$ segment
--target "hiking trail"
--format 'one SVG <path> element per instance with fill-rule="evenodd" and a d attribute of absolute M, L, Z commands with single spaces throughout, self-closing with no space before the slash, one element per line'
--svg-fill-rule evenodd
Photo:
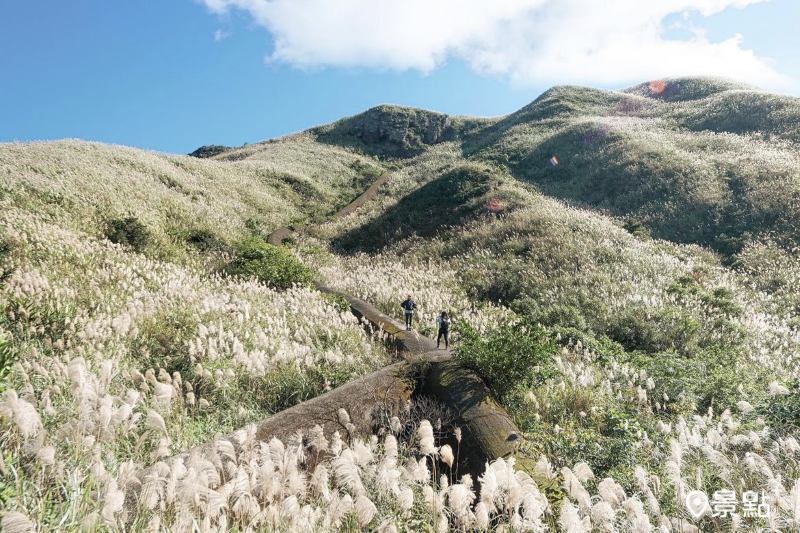
<path fill-rule="evenodd" d="M 355 379 L 330 391 L 261 420 L 255 423 L 257 441 L 267 442 L 274 437 L 284 441 L 299 433 L 306 433 L 316 426 L 321 426 L 327 439 L 338 429 L 346 438 L 367 437 L 392 416 L 396 416 L 415 395 L 424 395 L 433 397 L 451 409 L 457 417 L 454 423 L 462 429 L 461 453 L 461 472 L 473 474 L 474 479 L 483 472 L 486 462 L 499 458 L 516 457 L 516 467 L 524 470 L 536 478 L 533 460 L 521 452 L 522 436 L 505 409 L 494 400 L 482 379 L 472 371 L 461 366 L 449 350 L 437 349 L 435 341 L 413 330 L 407 331 L 404 325 L 365 301 L 317 282 L 316 290 L 344 298 L 349 304 L 352 313 L 367 325 L 384 333 L 396 344 L 404 359 L 372 373 Z M 380 186 L 388 180 L 391 174 L 386 172 L 354 201 L 335 213 L 333 217 L 344 218 L 375 197 Z M 218 438 L 162 461 L 168 463 L 175 458 L 214 452 Z M 296 230 L 288 227 L 274 230 L 266 239 L 270 244 L 281 246 Z M 340 407 L 348 411 L 352 424 L 349 430 L 340 421 L 337 414 Z M 230 441 L 238 451 L 242 430 L 218 439 Z M 150 467 L 132 476 L 132 483 L 141 483 L 154 467 Z M 136 505 L 130 494 L 125 506 Z"/>

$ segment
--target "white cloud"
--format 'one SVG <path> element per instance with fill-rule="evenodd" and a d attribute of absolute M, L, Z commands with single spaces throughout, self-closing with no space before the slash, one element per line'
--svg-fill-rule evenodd
<path fill-rule="evenodd" d="M 768 0 L 475 0 L 201 0 L 213 13 L 224 14 L 236 9 L 250 14 L 255 22 L 270 31 L 275 44 L 268 60 L 304 69 L 329 66 L 406 70 L 415 69 L 428 74 L 451 57 L 466 61 L 477 72 L 505 77 L 523 84 L 534 82 L 615 84 L 678 75 L 704 75 L 727 76 L 771 88 L 781 88 L 795 83 L 775 70 L 769 60 L 743 48 L 742 36 L 734 35 L 722 42 L 710 42 L 700 27 L 682 41 L 664 38 L 664 20 L 671 15 L 694 12 L 706 17 L 729 8 L 742 8 Z"/>
<path fill-rule="evenodd" d="M 219 29 L 214 32 L 213 37 L 215 42 L 219 42 L 225 39 L 231 35 L 231 33 L 223 30 Z"/>

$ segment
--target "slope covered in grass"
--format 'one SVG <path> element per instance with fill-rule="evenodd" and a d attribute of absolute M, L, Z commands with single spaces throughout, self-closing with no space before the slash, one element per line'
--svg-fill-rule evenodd
<path fill-rule="evenodd" d="M 151 251 L 164 257 L 177 254 L 198 234 L 221 244 L 229 244 L 249 233 L 265 234 L 288 223 L 326 215 L 354 198 L 382 170 L 375 161 L 345 150 L 315 143 L 303 135 L 276 142 L 258 158 L 247 159 L 240 157 L 231 162 L 155 153 L 130 148 L 70 140 L 56 142 L 0 145 L 0 172 L 4 177 L 0 191 L 0 199 L 31 212 L 48 216 L 62 226 L 102 236 L 110 220 L 133 217 L 143 223 L 156 242 Z"/>
<path fill-rule="evenodd" d="M 539 188 L 543 193 L 630 220 L 657 236 L 675 242 L 700 244 L 729 255 L 768 236 L 790 248 L 800 243 L 800 184 L 797 143 L 800 138 L 800 99 L 763 92 L 746 85 L 713 78 L 676 78 L 639 85 L 620 92 L 570 86 L 553 87 L 521 110 L 496 119 L 470 119 L 393 106 L 383 106 L 311 131 L 322 142 L 352 147 L 368 154 L 408 159 L 444 143 L 456 143 L 465 159 L 504 167 L 516 178 Z M 554 155 L 559 164 L 550 163 Z"/>
<path fill-rule="evenodd" d="M 737 478 L 743 485 L 770 486 L 776 521 L 795 519 L 780 503 L 800 494 L 797 483 L 800 449 L 795 450 L 799 421 L 793 407 L 800 396 L 800 326 L 796 296 L 788 294 L 797 283 L 798 257 L 774 243 L 750 244 L 737 256 L 735 268 L 727 267 L 716 253 L 698 246 L 655 240 L 611 217 L 550 198 L 514 178 L 504 166 L 464 162 L 458 143 L 441 143 L 410 160 L 386 182 L 379 197 L 350 218 L 316 227 L 301 247 L 328 284 L 360 296 L 399 316 L 401 296 L 411 292 L 419 305 L 417 329 L 435 335 L 435 316 L 447 309 L 457 324 L 463 318 L 485 336 L 495 335 L 506 324 L 543 325 L 562 350 L 554 355 L 555 374 L 534 387 L 519 386 L 502 392 L 505 406 L 525 434 L 528 453 L 543 456 L 542 471 L 555 467 L 546 477 L 563 490 L 539 483 L 554 511 L 549 530 L 568 530 L 562 513 L 571 512 L 590 531 L 625 530 L 628 519 L 678 532 L 689 519 L 684 503 L 685 494 L 696 487 L 712 493 Z M 588 491 L 607 492 L 601 499 L 613 508 L 606 516 L 588 504 Z M 451 225 L 437 220 L 453 200 L 461 209 Z M 729 521 L 704 522 L 702 532 L 730 526 Z M 487 210 L 490 198 L 499 199 L 502 213 L 496 215 Z M 449 195 L 441 195 L 441 180 L 453 180 Z M 330 254 L 319 253 L 320 244 L 330 242 Z M 628 498 L 627 513 L 619 513 L 622 500 Z M 512 368 L 508 372 L 536 371 Z"/>
<path fill-rule="evenodd" d="M 798 175 L 797 120 L 800 104 L 796 98 L 780 97 L 713 80 L 681 79 L 665 81 L 658 94 L 647 84 L 624 93 L 567 87 L 550 90 L 528 107 L 503 119 L 488 135 L 464 144 L 469 158 L 491 161 L 506 166 L 519 179 L 536 185 L 543 193 L 642 222 L 655 236 L 678 242 L 702 244 L 726 253 L 734 253 L 749 241 L 770 235 L 790 246 L 800 243 L 800 203 L 800 179 Z M 549 160 L 554 155 L 559 161 L 554 167 Z"/>
<path fill-rule="evenodd" d="M 266 161 L 215 161 L 77 141 L 0 145 L 0 443 L 0 507 L 31 517 L 41 531 L 119 529 L 129 518 L 121 514 L 124 481 L 131 472 L 268 416 L 385 365 L 389 358 L 382 344 L 373 342 L 344 304 L 303 286 L 279 290 L 253 280 L 225 275 L 243 236 L 265 234 L 282 225 L 327 214 L 353 198 L 380 164 L 353 153 L 300 138 L 286 141 Z M 140 518 L 134 529 L 141 529 L 148 520 Z"/>
<path fill-rule="evenodd" d="M 514 114 L 494 119 L 472 119 L 386 105 L 301 134 L 231 149 L 202 151 L 204 158 L 165 155 L 77 141 L 0 145 L 0 384 L 0 503 L 44 530 L 122 529 L 132 519 L 134 529 L 331 531 L 381 530 L 696 531 L 748 530 L 768 526 L 790 530 L 800 519 L 800 417 L 800 262 L 797 255 L 797 101 L 725 81 L 682 78 L 616 92 L 558 86 Z M 315 221 L 290 249 L 328 285 L 368 300 L 389 314 L 399 314 L 402 297 L 411 292 L 420 306 L 414 323 L 420 332 L 435 335 L 435 317 L 444 309 L 452 314 L 456 350 L 462 320 L 502 350 L 500 338 L 545 327 L 548 372 L 513 365 L 507 374 L 531 377 L 502 391 L 502 401 L 525 435 L 523 452 L 539 459 L 535 472 L 515 472 L 513 461 L 496 460 L 478 480 L 458 476 L 458 438 L 449 413 L 421 398 L 367 441 L 351 437 L 345 412 L 320 422 L 343 428 L 330 443 L 316 434 L 258 444 L 251 427 L 212 444 L 210 457 L 158 463 L 169 455 L 313 396 L 386 363 L 389 354 L 366 334 L 341 302 L 299 286 L 282 291 L 222 273 L 241 239 L 309 219 Z M 712 519 L 692 523 L 683 503 L 688 491 L 765 490 L 774 519 Z M 344 220 L 324 216 L 345 204 L 386 168 L 393 169 L 376 197 Z M 133 470 L 156 462 L 155 475 L 133 489 L 124 487 Z M 123 488 L 139 498 L 134 516 L 123 515 Z M 514 353 L 503 353 L 502 361 L 514 365 Z"/>

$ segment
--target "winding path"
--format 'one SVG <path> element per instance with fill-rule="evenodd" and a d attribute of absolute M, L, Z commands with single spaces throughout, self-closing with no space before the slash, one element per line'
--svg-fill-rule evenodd
<path fill-rule="evenodd" d="M 403 325 L 365 301 L 318 283 L 316 287 L 321 292 L 337 295 L 347 300 L 354 315 L 391 336 L 402 350 L 404 359 L 307 401 L 280 412 L 256 423 L 256 439 L 265 442 L 275 438 L 283 440 L 321 425 L 326 438 L 336 431 L 343 431 L 348 437 L 372 435 L 377 425 L 386 424 L 389 417 L 397 415 L 415 394 L 431 395 L 447 405 L 458 417 L 455 423 L 462 428 L 461 455 L 461 472 L 473 474 L 474 478 L 483 472 L 485 463 L 500 457 L 516 457 L 516 468 L 523 468 L 536 479 L 533 460 L 520 451 L 521 434 L 505 410 L 495 402 L 481 378 L 473 372 L 461 366 L 448 350 L 437 350 L 435 341 L 414 331 L 406 331 Z M 354 212 L 359 206 L 375 197 L 378 189 L 390 176 L 385 173 L 352 203 L 337 212 L 334 216 L 342 218 Z M 136 506 L 138 495 L 135 487 L 154 472 L 154 466 L 136 473 L 126 486 L 126 507 Z M 169 463 L 177 458 L 185 458 L 191 455 L 212 453 L 216 448 L 217 438 L 211 441 L 163 461 Z M 280 228 L 268 236 L 269 244 L 280 245 L 295 231 L 291 228 Z M 342 407 L 349 413 L 352 424 L 348 426 L 340 421 L 337 412 Z M 229 441 L 238 449 L 242 431 L 220 438 Z"/>
<path fill-rule="evenodd" d="M 369 303 L 345 293 L 330 288 L 316 281 L 314 286 L 321 292 L 338 296 L 344 298 L 350 305 L 352 311 L 358 318 L 362 318 L 391 336 L 395 339 L 401 349 L 409 354 L 416 354 L 436 352 L 430 355 L 438 359 L 445 357 L 437 350 L 435 341 L 419 334 L 414 330 L 406 331 L 404 324 L 383 313 Z M 391 172 L 385 172 L 374 181 L 365 191 L 349 204 L 335 212 L 333 218 L 344 218 L 356 211 L 360 206 L 376 197 L 379 189 L 391 176 Z M 294 227 L 284 227 L 276 230 L 269 234 L 267 238 L 268 243 L 279 247 L 296 232 Z M 450 351 L 446 349 L 446 355 L 450 356 Z"/>
<path fill-rule="evenodd" d="M 517 456 L 518 465 L 533 474 L 533 462 L 517 453 L 522 442 L 522 434 L 503 407 L 493 399 L 482 379 L 472 371 L 464 368 L 453 358 L 450 350 L 438 350 L 434 340 L 419 334 L 415 330 L 407 331 L 404 325 L 367 302 L 317 282 L 315 286 L 321 292 L 337 295 L 348 301 L 353 314 L 392 336 L 405 354 L 407 363 L 414 365 L 424 365 L 424 369 L 416 371 L 418 383 L 415 392 L 435 396 L 458 414 L 458 422 L 465 430 L 466 469 L 475 473 L 481 473 L 485 462 L 500 457 Z M 334 214 L 334 218 L 343 218 L 351 214 L 359 207 L 376 196 L 379 188 L 388 180 L 390 173 L 386 172 L 355 200 Z M 294 228 L 281 228 L 268 235 L 268 243 L 279 246 L 295 232 Z"/>

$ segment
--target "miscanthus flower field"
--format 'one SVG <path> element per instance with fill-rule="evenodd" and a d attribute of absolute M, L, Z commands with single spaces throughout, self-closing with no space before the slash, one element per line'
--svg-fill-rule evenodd
<path fill-rule="evenodd" d="M 800 532 L 800 261 L 789 230 L 748 240 L 721 235 L 712 248 L 651 238 L 641 221 L 570 205 L 563 184 L 540 179 L 541 190 L 512 176 L 510 170 L 530 163 L 525 152 L 556 128 L 577 146 L 602 146 L 594 136 L 587 145 L 582 119 L 549 118 L 532 105 L 502 121 L 455 120 L 465 140 L 444 140 L 403 159 L 384 161 L 354 150 L 347 128 L 333 129 L 323 144 L 309 132 L 228 151 L 209 161 L 76 141 L 0 145 L 0 531 L 18 533 L 54 531 L 295 532 L 521 531 L 579 533 Z M 422 334 L 435 335 L 435 317 L 444 309 L 452 315 L 455 358 L 471 330 L 490 340 L 509 328 L 522 337 L 534 327 L 548 345 L 546 376 L 510 390 L 492 390 L 524 436 L 515 457 L 489 457 L 480 474 L 461 471 L 462 429 L 441 407 L 416 397 L 373 435 L 354 435 L 347 410 L 283 441 L 256 439 L 256 422 L 390 364 L 397 355 L 379 336 L 364 328 L 339 298 L 323 295 L 304 282 L 282 287 L 226 271 L 244 237 L 263 237 L 280 226 L 310 223 L 286 247 L 321 283 L 366 300 L 398 319 L 407 293 L 420 304 L 414 323 Z M 648 128 L 692 124 L 691 103 L 657 103 L 673 113 L 663 120 L 650 101 L 638 118 L 607 116 L 614 143 L 627 138 L 661 142 Z M 761 156 L 745 136 L 709 130 L 686 134 L 685 151 L 744 142 L 749 166 Z M 326 218 L 388 168 L 392 173 L 376 197 L 344 220 Z M 677 210 L 646 196 L 658 236 L 670 235 L 674 219 L 691 226 L 689 203 Z M 780 201 L 755 169 L 744 179 L 758 181 L 758 229 Z M 685 501 L 694 490 L 706 493 L 710 504 L 694 514 Z M 726 195 L 712 188 L 693 200 L 724 203 Z M 734 499 L 736 514 L 720 512 L 723 498 Z M 616 106 L 619 95 L 605 94 L 602 106 Z M 558 89 L 542 101 L 548 102 L 573 89 Z M 704 225 L 696 241 L 719 228 Z M 753 493 L 757 511 L 744 513 Z M 779 150 L 794 150 L 788 137 Z M 467 137 L 484 126 L 487 135 Z M 530 164 L 531 180 L 541 178 Z"/>
<path fill-rule="evenodd" d="M 639 238 L 607 218 L 563 204 L 504 180 L 490 193 L 513 207 L 498 215 L 486 213 L 486 196 L 475 217 L 456 226 L 442 226 L 429 238 L 392 239 L 397 227 L 385 228 L 386 216 L 404 195 L 449 166 L 461 164 L 445 146 L 420 156 L 416 164 L 394 173 L 380 197 L 353 216 L 312 229 L 298 244 L 327 284 L 373 301 L 387 313 L 399 315 L 398 296 L 411 292 L 420 304 L 419 329 L 434 334 L 434 318 L 444 309 L 484 333 L 516 317 L 535 315 L 562 348 L 556 358 L 557 376 L 508 400 L 505 406 L 527 437 L 528 453 L 553 465 L 558 474 L 542 474 L 559 487 L 542 491 L 549 503 L 540 525 L 508 522 L 511 530 L 620 531 L 793 531 L 800 527 L 797 381 L 800 376 L 800 341 L 796 311 L 797 256 L 767 240 L 748 246 L 739 254 L 735 268 L 725 267 L 703 248 Z M 734 490 L 740 503 L 743 492 L 758 491 L 772 511 L 768 518 L 712 517 L 710 507 L 703 522 L 688 512 L 684 499 L 691 490 L 704 490 L 710 499 L 717 490 Z M 321 243 L 353 232 L 364 240 L 371 230 L 384 234 L 386 245 L 381 252 L 322 253 Z M 398 222 L 426 232 L 424 217 Z"/>

